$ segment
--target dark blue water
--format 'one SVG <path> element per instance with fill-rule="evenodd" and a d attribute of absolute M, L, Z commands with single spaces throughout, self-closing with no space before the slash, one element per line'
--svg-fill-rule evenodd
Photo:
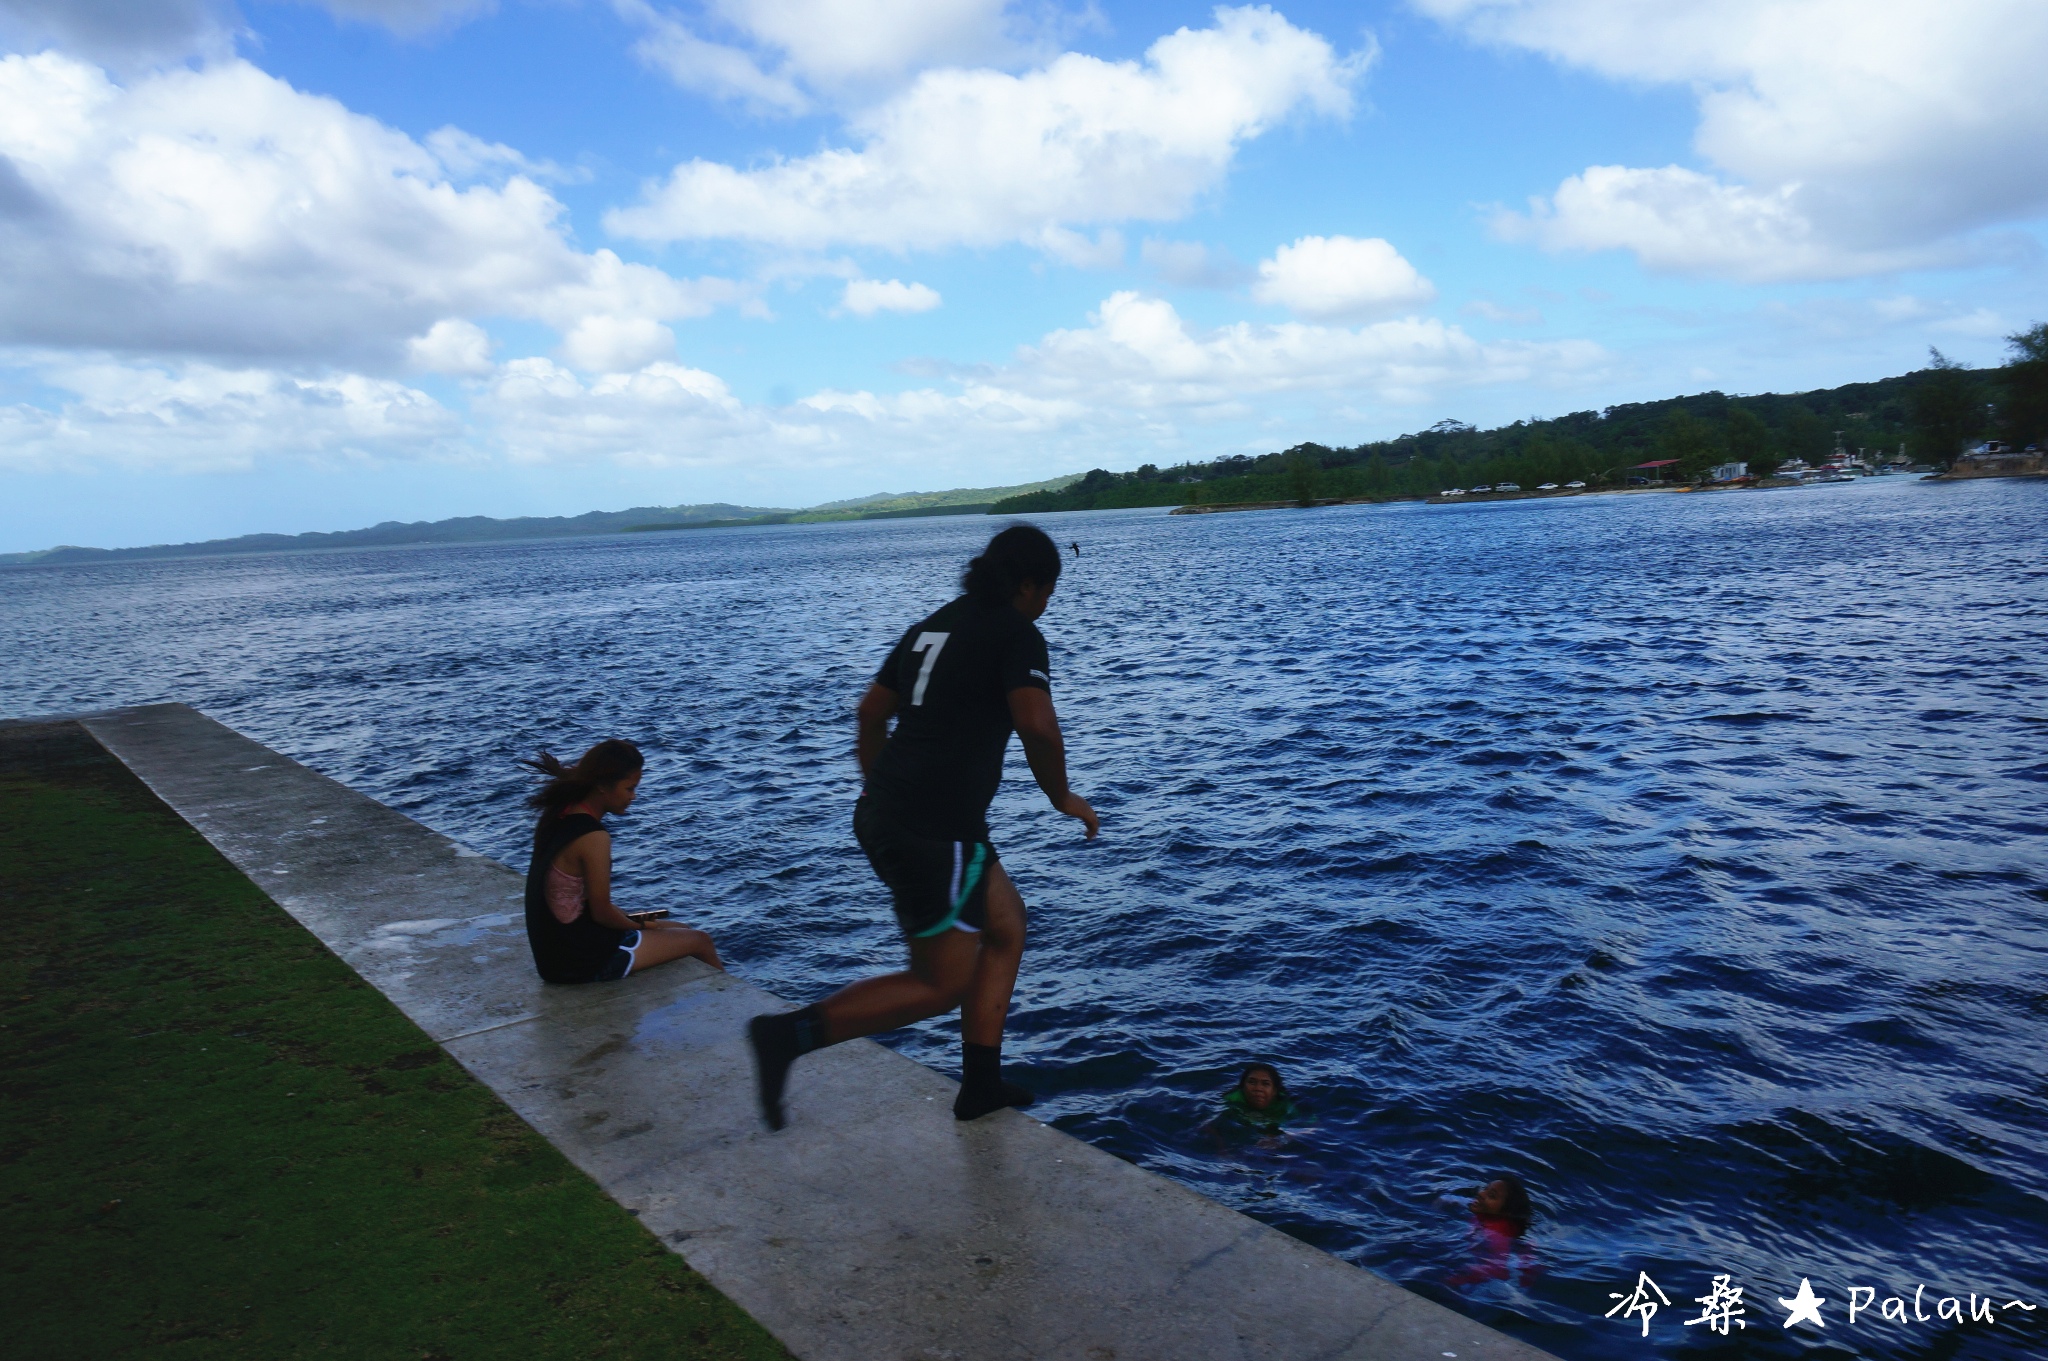
<path fill-rule="evenodd" d="M 1059 517 L 1048 527 L 1085 549 L 1044 620 L 1078 785 L 1105 814 L 1099 844 L 1045 807 L 1016 756 L 992 821 L 1034 917 L 1009 1054 L 1055 1124 L 1566 1356 L 2012 1357 L 2048 1353 L 2048 529 L 2048 484 L 1884 481 L 1784 492 L 1175 517 L 1147 511 Z M 38 569 L 0 576 L 0 713 L 25 714 L 179 698 L 512 864 L 524 857 L 517 755 L 630 734 L 653 754 L 644 800 L 618 832 L 625 902 L 669 906 L 713 930 L 740 973 L 798 999 L 898 961 L 890 913 L 851 842 L 851 706 L 899 630 L 938 603 L 991 522 L 967 518 L 656 535 L 560 543 Z M 1201 1129 L 1241 1061 L 1274 1059 L 1312 1116 L 1281 1148 L 1218 1141 Z M 1475 1249 L 1469 1218 L 1443 1200 L 1502 1170 L 1529 1181 L 1540 1218 L 1509 1261 Z M 1744 1289 L 1746 1331 L 1686 1326 L 1716 1273 Z M 1651 1323 L 1602 1317 L 1645 1270 L 1672 1302 Z M 937 1024 L 894 1037 L 901 1050 L 950 1070 L 955 1032 Z M 1996 1324 L 1914 1319 L 1946 1297 L 1995 1296 Z M 1826 1332 L 1780 1326 L 1801 1276 L 1825 1299 Z M 1853 1327 L 1844 1316 L 1852 1287 L 1876 1292 Z"/>

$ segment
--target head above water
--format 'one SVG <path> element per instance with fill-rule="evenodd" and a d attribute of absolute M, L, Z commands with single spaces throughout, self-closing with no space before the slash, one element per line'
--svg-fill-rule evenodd
<path fill-rule="evenodd" d="M 543 821 L 559 816 L 570 806 L 587 803 L 600 813 L 623 813 L 636 795 L 645 760 L 639 748 L 629 740 L 614 738 L 601 741 L 587 750 L 573 765 L 566 766 L 546 750 L 524 764 L 549 778 L 527 800 L 528 806 L 540 810 Z"/>
<path fill-rule="evenodd" d="M 963 591 L 979 603 L 990 606 L 1012 603 L 1031 620 L 1041 616 L 1061 574 L 1063 559 L 1055 543 L 1041 530 L 1029 524 L 1016 524 L 997 532 L 980 555 L 970 561 L 961 581 Z"/>
<path fill-rule="evenodd" d="M 1263 1062 L 1255 1062 L 1245 1067 L 1236 1088 L 1243 1096 L 1245 1105 L 1255 1111 L 1263 1111 L 1289 1098 L 1280 1075 L 1275 1067 Z"/>
<path fill-rule="evenodd" d="M 1533 1209 L 1527 1189 L 1519 1179 L 1511 1175 L 1503 1175 L 1482 1187 L 1470 1206 L 1473 1213 L 1483 1218 L 1506 1220 L 1521 1228 L 1527 1228 L 1533 1217 Z"/>

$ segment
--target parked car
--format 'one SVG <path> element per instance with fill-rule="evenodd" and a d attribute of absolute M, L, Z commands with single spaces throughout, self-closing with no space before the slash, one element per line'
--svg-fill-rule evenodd
<path fill-rule="evenodd" d="M 1546 482 L 1538 486 L 1537 491 L 1549 491 L 1559 489 L 1558 484 L 1551 482 Z"/>
<path fill-rule="evenodd" d="M 1490 485 L 1480 485 L 1469 489 L 1474 494 L 1490 493 L 1495 489 Z"/>
<path fill-rule="evenodd" d="M 1464 490 L 1457 488 L 1450 488 L 1440 492 L 1440 496 L 1462 496 L 1466 494 Z"/>
<path fill-rule="evenodd" d="M 1629 485 L 1636 486 L 1648 486 L 1650 479 L 1640 476 L 1630 476 L 1627 480 Z"/>
<path fill-rule="evenodd" d="M 1494 485 L 1493 489 L 1497 492 L 1517 492 L 1522 489 L 1519 485 L 1512 482 L 1502 482 Z"/>
<path fill-rule="evenodd" d="M 1565 484 L 1566 489 L 1584 489 L 1587 485 L 1583 480 L 1575 480 Z"/>

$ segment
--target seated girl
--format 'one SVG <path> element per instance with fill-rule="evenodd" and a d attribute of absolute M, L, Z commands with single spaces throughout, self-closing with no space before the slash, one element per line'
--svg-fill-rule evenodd
<path fill-rule="evenodd" d="M 611 840 L 603 824 L 604 816 L 623 813 L 636 798 L 645 764 L 640 750 L 630 741 L 612 738 L 594 745 L 570 768 L 545 751 L 526 764 L 549 778 L 526 802 L 539 811 L 526 885 L 524 921 L 539 976 L 551 983 L 581 983 L 619 980 L 636 971 L 681 957 L 695 957 L 716 968 L 723 967 L 709 934 L 650 916 L 630 919 L 611 899 Z"/>

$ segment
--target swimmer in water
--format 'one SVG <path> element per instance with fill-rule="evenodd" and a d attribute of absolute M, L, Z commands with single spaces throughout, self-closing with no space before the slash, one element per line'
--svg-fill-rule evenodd
<path fill-rule="evenodd" d="M 1077 541 L 1072 541 L 1069 546 L 1076 560 L 1081 554 L 1080 546 Z"/>
<path fill-rule="evenodd" d="M 1032 1093 L 1000 1078 L 1000 1053 L 1006 1017 L 1025 941 L 1026 908 L 990 842 L 986 812 L 998 786 L 1010 733 L 1017 731 L 1036 782 L 1056 810 L 1081 822 L 1091 841 L 1100 829 L 1097 814 L 1068 784 L 1064 744 L 1050 695 L 1048 648 L 1034 621 L 1044 614 L 1061 572 L 1062 556 L 1053 541 L 1035 526 L 1015 525 L 998 533 L 966 569 L 961 596 L 905 631 L 858 705 L 856 755 L 866 783 L 853 814 L 855 836 L 890 895 L 910 956 L 906 971 L 856 982 L 799 1011 L 756 1017 L 749 1025 L 762 1115 L 772 1130 L 784 1127 L 783 1091 L 791 1064 L 810 1051 L 962 1009 L 963 1078 L 953 1114 L 962 1121 L 1033 1102 Z"/>
<path fill-rule="evenodd" d="M 1473 1217 L 1476 1237 L 1474 1260 L 1465 1268 L 1447 1279 L 1448 1285 L 1461 1286 L 1510 1278 L 1517 1258 L 1527 1258 L 1527 1250 L 1519 1243 L 1533 1221 L 1533 1209 L 1527 1188 L 1517 1177 L 1505 1174 L 1483 1185 L 1466 1207 Z"/>
<path fill-rule="evenodd" d="M 1263 1062 L 1255 1062 L 1245 1068 L 1236 1086 L 1225 1095 L 1224 1101 L 1229 1113 L 1243 1122 L 1275 1131 L 1295 1113 L 1296 1108 L 1276 1067 Z"/>
<path fill-rule="evenodd" d="M 1483 1226 L 1495 1226 L 1510 1237 L 1517 1237 L 1526 1232 L 1533 1218 L 1532 1204 L 1526 1188 L 1518 1178 L 1505 1174 L 1480 1188 L 1468 1208 Z"/>

